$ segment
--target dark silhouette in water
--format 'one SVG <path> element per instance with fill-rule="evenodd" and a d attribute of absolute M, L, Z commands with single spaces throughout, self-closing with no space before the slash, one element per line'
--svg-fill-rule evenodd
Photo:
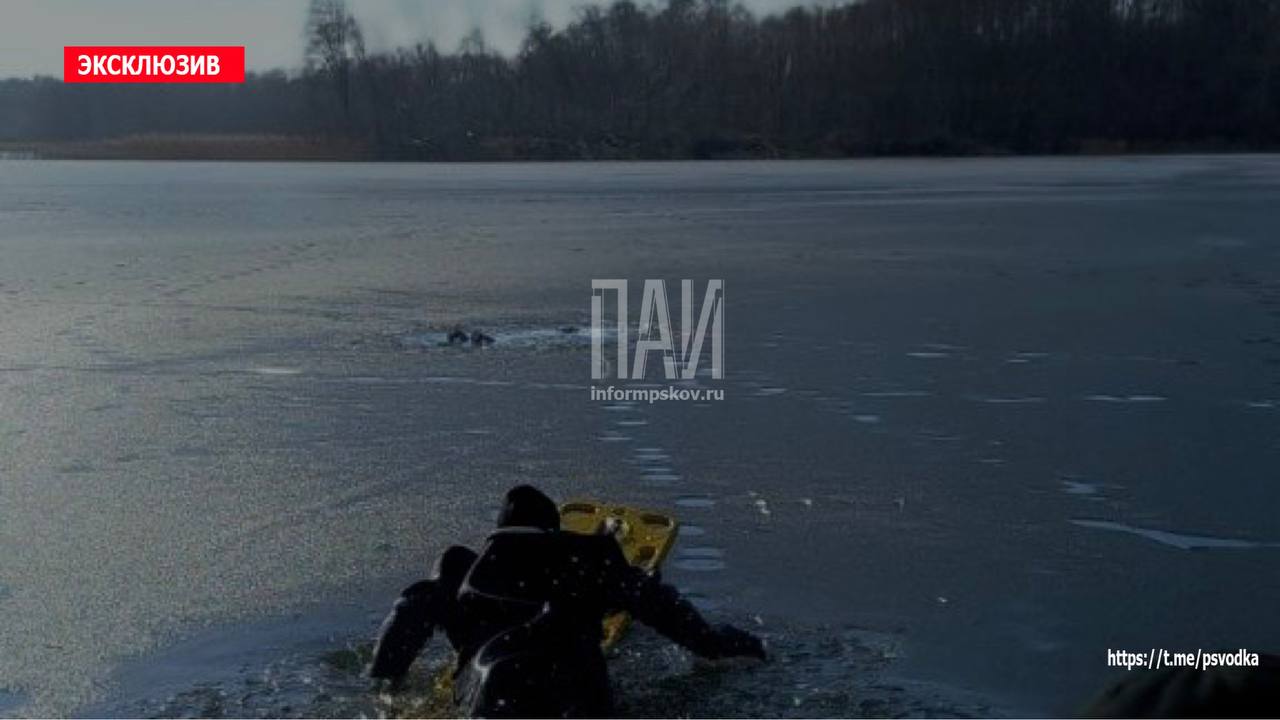
<path fill-rule="evenodd" d="M 602 620 L 612 611 L 622 610 L 695 653 L 706 658 L 765 657 L 763 642 L 748 633 L 726 625 L 712 626 L 672 587 L 628 563 L 613 535 L 590 536 L 560 531 L 556 505 L 537 489 L 524 485 L 509 491 L 497 525 L 480 554 L 459 546 L 449 548 L 437 563 L 435 576 L 406 588 L 383 626 L 370 670 L 371 677 L 399 681 L 437 627 L 441 627 L 458 656 L 455 672 L 455 698 L 459 711 L 474 717 L 553 717 L 608 716 L 613 709 L 612 695 L 602 648 Z"/>
<path fill-rule="evenodd" d="M 460 325 L 454 327 L 449 333 L 447 337 L 447 343 L 450 345 L 465 344 L 468 340 L 468 335 Z"/>
<path fill-rule="evenodd" d="M 446 343 L 451 346 L 464 345 L 468 343 L 473 347 L 486 347 L 494 344 L 496 339 L 480 330 L 474 330 L 468 334 L 466 330 L 460 325 L 456 325 L 448 334 L 446 338 Z"/>

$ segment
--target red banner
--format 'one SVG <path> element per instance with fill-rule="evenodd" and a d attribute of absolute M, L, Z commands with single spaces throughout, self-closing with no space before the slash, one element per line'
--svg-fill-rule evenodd
<path fill-rule="evenodd" d="M 118 47 L 64 46 L 64 83 L 243 83 L 245 74 L 245 48 L 241 46 L 153 47 L 141 46 Z"/>

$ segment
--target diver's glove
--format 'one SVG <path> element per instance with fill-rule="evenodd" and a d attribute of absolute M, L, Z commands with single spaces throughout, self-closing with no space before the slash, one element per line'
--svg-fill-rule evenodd
<path fill-rule="evenodd" d="M 748 657 L 762 660 L 766 659 L 766 651 L 763 641 L 750 633 L 726 624 L 714 627 L 716 655 L 721 658 L 740 657 Z"/>

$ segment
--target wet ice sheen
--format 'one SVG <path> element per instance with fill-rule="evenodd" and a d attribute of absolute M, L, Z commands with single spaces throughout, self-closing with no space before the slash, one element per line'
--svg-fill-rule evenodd
<path fill-rule="evenodd" d="M 724 559 L 724 551 L 718 547 L 706 546 L 681 547 L 674 564 L 676 568 L 691 572 L 717 572 L 725 569 L 727 565 Z"/>
<path fill-rule="evenodd" d="M 1166 402 L 1167 398 L 1155 395 L 1138 394 L 1121 396 L 1105 394 L 1094 394 L 1086 396 L 1086 400 L 1094 402 L 1118 404 L 1133 404 L 1156 403 Z"/>
<path fill-rule="evenodd" d="M 1072 519 L 1072 524 L 1082 527 L 1137 535 L 1164 545 L 1184 550 L 1219 549 L 1247 549 L 1280 548 L 1280 542 L 1265 542 L 1197 535 L 1185 534 L 1155 529 L 1137 527 L 1118 522 L 1083 519 Z"/>
<path fill-rule="evenodd" d="M 254 367 L 249 371 L 255 374 L 266 376 L 294 376 L 299 375 L 303 372 L 298 368 L 279 367 Z"/>
<path fill-rule="evenodd" d="M 1064 493 L 1075 496 L 1090 497 L 1096 496 L 1099 492 L 1099 487 L 1093 483 L 1071 480 L 1062 480 L 1061 482 Z"/>

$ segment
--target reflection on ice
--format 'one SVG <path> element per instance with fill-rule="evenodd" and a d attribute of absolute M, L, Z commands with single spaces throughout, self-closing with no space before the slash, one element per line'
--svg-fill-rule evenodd
<path fill-rule="evenodd" d="M 1099 492 L 1099 488 L 1097 484 L 1065 479 L 1061 481 L 1063 492 L 1069 495 L 1095 498 Z"/>
<path fill-rule="evenodd" d="M 718 548 L 707 546 L 683 547 L 679 552 L 674 564 L 676 568 L 690 572 L 714 572 L 723 570 L 728 566 L 724 560 L 724 551 Z"/>
<path fill-rule="evenodd" d="M 301 369 L 281 367 L 257 367 L 249 369 L 251 373 L 266 376 L 292 376 L 301 375 Z"/>
<path fill-rule="evenodd" d="M 1206 536 L 1184 534 L 1161 530 L 1136 527 L 1116 522 L 1085 519 L 1072 519 L 1072 523 L 1081 527 L 1133 534 L 1166 545 L 1184 550 L 1215 549 L 1243 549 L 1280 548 L 1280 542 L 1264 542 Z"/>
<path fill-rule="evenodd" d="M 1157 403 L 1167 401 L 1165 397 L 1153 395 L 1135 395 L 1119 396 L 1104 394 L 1095 394 L 1086 396 L 1086 400 L 1094 402 L 1125 404 L 1148 403 Z"/>

